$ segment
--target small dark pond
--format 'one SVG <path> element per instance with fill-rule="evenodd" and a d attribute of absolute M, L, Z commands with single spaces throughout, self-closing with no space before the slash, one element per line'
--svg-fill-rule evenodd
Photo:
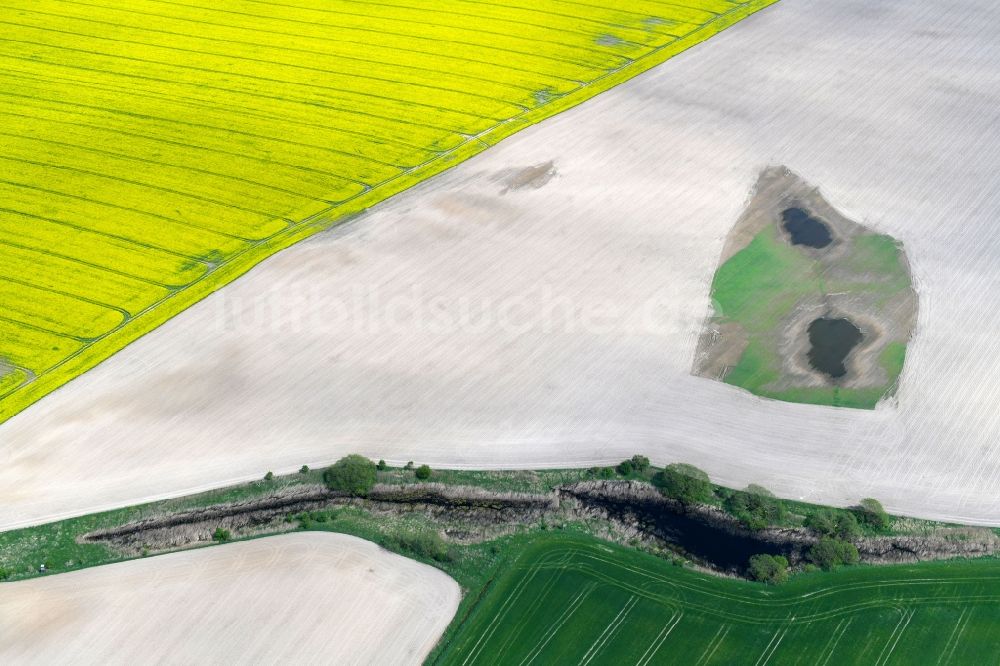
<path fill-rule="evenodd" d="M 805 209 L 795 207 L 784 210 L 782 214 L 783 222 L 783 228 L 790 234 L 793 245 L 804 245 L 815 248 L 824 248 L 832 242 L 832 237 L 828 225 L 810 215 Z"/>
<path fill-rule="evenodd" d="M 826 374 L 833 378 L 838 378 L 846 375 L 845 359 L 850 352 L 862 339 L 862 334 L 859 328 L 847 319 L 841 318 L 820 318 L 815 320 L 809 325 L 808 332 L 811 348 L 808 353 L 808 360 L 813 368 Z"/>
<path fill-rule="evenodd" d="M 675 545 L 695 559 L 721 570 L 741 573 L 745 572 L 750 556 L 763 553 L 788 556 L 798 548 L 790 543 L 777 543 L 756 538 L 750 533 L 740 534 L 712 524 L 696 516 L 667 510 L 660 506 L 652 506 L 608 498 L 597 500 L 590 498 L 586 503 L 600 505 L 611 515 L 627 522 L 636 518 L 646 530 Z"/>

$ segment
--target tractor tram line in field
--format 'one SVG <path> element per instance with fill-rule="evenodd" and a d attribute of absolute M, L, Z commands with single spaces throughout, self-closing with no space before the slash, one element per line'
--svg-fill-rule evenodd
<path fill-rule="evenodd" d="M 541 659 L 580 663 L 614 642 L 615 623 L 626 610 L 634 616 L 629 637 L 612 648 L 617 660 L 646 664 L 661 650 L 669 650 L 672 659 L 694 663 L 789 663 L 795 654 L 816 656 L 816 663 L 895 663 L 916 657 L 938 658 L 938 664 L 967 662 L 992 644 L 986 638 L 998 612 L 998 594 L 981 594 L 984 589 L 996 590 L 1000 580 L 987 562 L 944 562 L 918 567 L 935 569 L 941 575 L 915 579 L 916 585 L 892 568 L 877 567 L 808 576 L 775 589 L 696 574 L 644 554 L 577 537 L 555 535 L 535 541 L 509 566 L 447 644 L 436 663 L 494 663 L 501 654 L 503 663 Z M 973 615 L 989 610 L 990 618 L 978 617 L 978 639 L 961 642 Z M 931 630 L 943 620 L 954 622 L 947 632 Z M 564 607 L 563 596 L 575 588 L 576 594 Z M 977 570 L 983 574 L 970 576 L 953 568 Z M 650 579 L 663 585 L 651 592 Z M 736 610 L 748 604 L 754 612 Z M 920 585 L 935 585 L 921 593 Z M 465 642 L 477 638 L 471 649 Z"/>

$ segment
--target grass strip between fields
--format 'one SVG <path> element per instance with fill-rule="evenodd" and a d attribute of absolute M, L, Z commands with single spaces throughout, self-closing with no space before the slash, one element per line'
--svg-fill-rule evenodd
<path fill-rule="evenodd" d="M 657 663 L 656 654 L 682 654 L 692 664 L 711 652 L 706 663 L 731 663 L 747 650 L 763 657 L 770 649 L 772 663 L 783 663 L 785 656 L 808 654 L 821 661 L 835 654 L 834 663 L 872 663 L 896 636 L 892 628 L 906 616 L 927 640 L 893 647 L 891 654 L 910 655 L 927 648 L 933 654 L 979 657 L 990 643 L 987 628 L 1000 617 L 1000 566 L 993 558 L 879 567 L 857 566 L 828 572 L 803 573 L 776 587 L 702 574 L 682 565 L 684 560 L 668 553 L 652 554 L 640 546 L 624 547 L 593 536 L 601 531 L 588 522 L 539 522 L 486 541 L 448 545 L 446 554 L 427 551 L 413 536 L 435 534 L 441 526 L 420 510 L 384 515 L 350 503 L 279 524 L 248 539 L 303 529 L 349 533 L 444 570 L 463 586 L 463 599 L 453 622 L 430 657 L 428 663 L 518 663 L 523 659 L 603 663 L 629 658 L 637 663 Z M 130 559 L 104 543 L 83 542 L 80 537 L 88 532 L 183 511 L 268 497 L 279 490 L 322 483 L 322 471 L 307 471 L 184 497 L 0 533 L 0 564 L 11 581 L 56 574 Z M 470 486 L 498 492 L 545 493 L 558 486 L 599 478 L 647 480 L 654 471 L 615 473 L 610 467 L 585 470 L 495 471 L 434 470 L 427 481 L 454 486 Z M 788 511 L 780 526 L 801 526 L 804 517 L 829 508 L 785 500 Z M 895 519 L 891 533 L 919 534 L 942 526 L 930 521 Z M 388 468 L 378 473 L 378 482 L 387 484 L 418 483 L 413 470 Z M 947 640 L 929 630 L 935 623 L 969 623 L 960 640 Z M 883 632 L 851 640 L 851 633 L 867 626 Z M 722 508 L 727 490 L 716 485 L 714 503 Z M 843 644 L 817 638 L 846 634 Z M 772 643 L 777 634 L 784 636 L 779 647 Z"/>

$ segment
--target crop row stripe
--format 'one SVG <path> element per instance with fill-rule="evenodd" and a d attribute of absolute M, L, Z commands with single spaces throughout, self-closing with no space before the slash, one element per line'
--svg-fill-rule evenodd
<path fill-rule="evenodd" d="M 353 26 L 343 29 L 352 32 L 360 32 L 375 35 L 375 39 L 383 39 L 387 36 L 413 40 L 428 41 L 438 45 L 445 41 L 451 44 L 474 47 L 509 55 L 528 56 L 552 62 L 593 67 L 587 59 L 561 57 L 546 53 L 537 48 L 543 42 L 537 42 L 534 49 L 527 47 L 523 50 L 501 47 L 480 41 L 465 41 L 451 38 L 444 40 L 438 37 L 408 33 L 401 33 L 381 29 Z M 283 20 L 264 16 L 228 10 L 199 8 L 195 6 L 175 3 L 161 3 L 189 9 L 200 9 L 199 14 L 207 11 L 244 16 L 251 19 L 265 19 L 279 22 Z M 307 35 L 286 31 L 267 30 L 258 28 L 249 29 L 279 35 L 286 38 L 299 37 L 315 37 L 315 35 Z M 219 23 L 200 19 L 187 19 L 198 24 L 232 28 L 248 29 L 231 23 Z M 289 19 L 284 21 L 329 30 L 329 24 Z M 133 9 L 121 10 L 166 19 L 176 18 L 173 15 L 139 11 Z M 91 4 L 102 9 L 121 9 L 101 4 Z M 580 48 L 581 54 L 593 57 L 593 53 Z M 622 64 L 630 62 L 630 58 L 618 56 Z M 501 35 L 507 38 L 511 35 Z M 159 0 L 149 0 L 155 2 Z"/>
<path fill-rule="evenodd" d="M 294 47 L 287 44 L 280 44 L 227 39 L 210 36 L 151 28 L 151 26 L 127 26 L 134 31 L 156 35 L 166 35 L 192 40 L 244 46 L 292 54 L 301 54 L 314 57 L 334 59 L 338 61 L 347 60 L 376 66 L 388 70 L 410 70 L 436 76 L 444 74 L 446 70 L 429 68 L 397 61 L 366 58 L 337 51 L 322 51 Z M 112 26 L 120 30 L 123 25 L 93 18 L 56 14 L 35 9 L 20 9 L 19 14 L 29 13 L 44 17 L 63 19 L 69 21 L 90 23 L 99 26 Z M 496 77 L 490 78 L 459 71 L 447 70 L 448 76 L 495 85 L 503 85 L 512 89 L 531 91 L 536 89 L 526 84 L 499 82 Z M 483 61 L 476 61 L 452 55 L 453 60 L 488 65 L 501 69 L 496 64 Z M 8 21 L 6 23 L 42 29 L 55 30 L 48 26 L 32 24 L 19 24 Z M 558 79 L 563 77 L 512 68 L 517 71 Z M 132 43 L 154 46 L 164 46 L 162 42 L 152 42 L 130 41 Z M 113 40 L 107 36 L 86 34 L 90 37 L 112 41 L 127 41 L 129 40 Z M 563 78 L 562 80 L 579 85 L 580 82 Z M 402 82 L 402 78 L 390 80 Z M 75 32 L 71 34 L 83 35 L 84 33 Z M 236 57 L 227 53 L 225 57 Z"/>
<path fill-rule="evenodd" d="M 250 27 L 240 27 L 227 24 L 217 24 L 190 18 L 167 16 L 120 7 L 106 7 L 77 0 L 61 0 L 61 5 L 78 5 L 84 7 L 105 9 L 109 11 L 145 17 L 146 22 L 150 18 L 159 18 L 165 21 L 192 23 L 200 26 L 209 25 L 226 28 L 243 33 L 249 32 L 281 37 L 285 39 L 293 38 L 298 42 L 324 42 L 331 45 L 338 44 L 349 44 L 370 49 L 387 49 L 382 46 L 363 39 L 353 40 L 347 39 L 341 34 L 324 39 L 314 35 L 293 34 Z M 394 52 L 408 53 L 431 57 L 497 67 L 497 60 L 493 59 L 482 60 L 438 51 L 428 51 L 395 45 L 390 50 Z M 119 28 L 123 26 L 133 29 L 146 29 L 156 32 L 190 37 L 195 36 L 190 33 L 157 30 L 139 25 L 100 21 L 86 17 L 66 14 L 48 14 L 54 16 L 102 23 Z M 567 79 L 559 75 L 555 69 L 539 70 L 526 68 L 522 65 L 512 64 L 508 65 L 505 61 L 503 68 L 545 77 L 580 82 L 573 79 Z M 266 42 L 249 42 L 242 40 L 233 40 L 203 35 L 204 39 L 214 41 L 280 48 L 299 51 L 304 50 L 280 45 L 274 45 L 273 40 Z M 305 50 L 305 52 L 336 57 L 351 57 L 339 52 Z M 535 53 L 523 55 L 552 62 L 561 62 Z M 479 44 L 478 49 L 487 51 L 500 49 L 489 44 Z M 370 60 L 374 64 L 392 63 L 391 60 Z M 440 40 L 431 40 L 430 46 L 442 47 Z"/>

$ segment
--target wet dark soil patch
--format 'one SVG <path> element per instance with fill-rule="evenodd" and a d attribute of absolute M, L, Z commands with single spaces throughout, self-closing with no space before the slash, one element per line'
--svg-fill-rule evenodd
<path fill-rule="evenodd" d="M 539 189 L 547 184 L 557 173 L 553 160 L 544 163 L 528 167 L 503 170 L 499 176 L 505 186 L 501 193 L 502 194 L 527 188 L 534 189 Z"/>
<path fill-rule="evenodd" d="M 790 234 L 792 245 L 803 245 L 815 248 L 822 248 L 828 246 L 832 241 L 832 236 L 829 227 L 821 221 L 809 214 L 806 210 L 796 207 L 786 209 L 782 212 L 783 228 Z"/>
<path fill-rule="evenodd" d="M 815 369 L 835 379 L 844 376 L 847 371 L 844 361 L 853 348 L 863 339 L 860 329 L 847 319 L 843 318 L 820 318 L 815 320 L 809 325 L 808 332 L 811 348 L 808 353 L 808 359 L 811 366 Z"/>

